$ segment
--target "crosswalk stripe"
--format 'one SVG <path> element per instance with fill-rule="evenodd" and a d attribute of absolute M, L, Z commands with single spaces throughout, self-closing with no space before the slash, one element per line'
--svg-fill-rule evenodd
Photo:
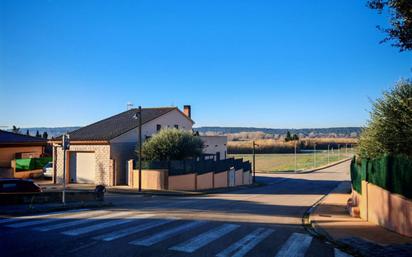
<path fill-rule="evenodd" d="M 156 220 L 142 224 L 140 224 L 136 226 L 127 228 L 122 230 L 116 231 L 98 236 L 93 238 L 97 240 L 110 241 L 127 236 L 133 234 L 140 232 L 169 223 L 175 220 L 171 219 L 165 219 L 163 220 Z"/>
<path fill-rule="evenodd" d="M 148 214 L 136 214 L 138 215 L 129 216 L 126 218 L 122 219 L 118 219 L 92 225 L 85 227 L 75 229 L 63 232 L 62 233 L 62 234 L 71 236 L 75 236 L 91 232 L 105 228 L 112 227 L 118 225 L 129 223 L 134 221 L 137 219 L 149 217 L 154 215 Z M 123 215 L 124 216 L 127 214 Z"/>
<path fill-rule="evenodd" d="M 277 254 L 276 257 L 304 257 L 305 254 L 310 245 L 312 240 L 311 236 L 299 233 L 293 233 L 288 239 Z"/>
<path fill-rule="evenodd" d="M 44 232 L 47 231 L 55 230 L 72 226 L 88 223 L 101 219 L 111 218 L 124 215 L 123 213 L 112 212 L 108 211 L 96 211 L 94 212 L 88 212 L 78 216 L 75 218 L 79 218 L 86 217 L 83 219 L 71 221 L 69 220 L 71 219 L 66 219 L 60 220 L 64 222 L 50 225 L 35 227 L 34 226 L 33 230 L 40 231 Z M 102 215 L 100 216 L 95 216 L 97 215 Z M 74 217 L 69 217 L 72 218 Z"/>
<path fill-rule="evenodd" d="M 201 225 L 206 223 L 206 221 L 191 221 L 193 222 L 186 223 L 182 225 L 159 233 L 152 236 L 145 237 L 141 239 L 139 239 L 129 242 L 129 244 L 145 246 L 150 246 L 167 239 L 179 233 L 181 233 L 190 229 Z"/>
<path fill-rule="evenodd" d="M 258 228 L 251 233 L 241 239 L 216 255 L 218 257 L 229 257 L 227 256 L 236 257 L 241 257 L 245 255 L 251 250 L 259 243 L 269 236 L 269 235 L 273 233 L 274 231 L 275 230 L 271 229 Z"/>
<path fill-rule="evenodd" d="M 86 211 L 90 209 L 75 209 L 77 210 L 73 210 L 65 211 L 55 212 L 44 214 L 34 215 L 28 216 L 24 216 L 9 218 L 0 219 L 0 224 L 18 221 L 22 221 L 27 219 L 31 219 L 48 217 L 61 214 L 71 213 L 75 212 Z"/>
<path fill-rule="evenodd" d="M 350 255 L 339 250 L 340 249 L 335 248 L 334 251 L 334 256 L 337 257 L 352 257 L 352 255 Z"/>
<path fill-rule="evenodd" d="M 168 249 L 175 250 L 190 253 L 192 253 L 198 249 L 223 236 L 231 232 L 241 226 L 233 224 L 225 224 L 223 225 L 218 227 L 210 230 L 194 238 L 170 248 Z"/>
<path fill-rule="evenodd" d="M 57 220 L 61 218 L 59 216 L 55 217 L 54 216 L 58 215 L 67 214 L 68 215 L 64 216 L 65 218 L 70 217 L 76 215 L 77 212 L 88 210 L 86 209 L 82 209 L 84 210 L 79 210 L 73 211 L 63 212 L 46 215 L 41 216 L 39 219 L 30 220 L 28 221 L 20 220 L 16 220 L 20 222 L 6 225 L 6 227 L 17 228 L 27 227 L 30 226 L 34 225 L 43 224 L 56 221 Z"/>

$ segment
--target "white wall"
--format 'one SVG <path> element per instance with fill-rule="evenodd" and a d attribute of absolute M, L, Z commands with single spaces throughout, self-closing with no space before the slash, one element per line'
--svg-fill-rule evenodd
<path fill-rule="evenodd" d="M 117 184 L 127 184 L 126 167 L 126 162 L 131 159 L 135 158 L 135 149 L 137 145 L 138 141 L 138 127 L 132 130 L 111 140 L 110 143 L 111 147 L 110 151 L 111 159 L 114 159 L 116 163 L 116 180 Z M 157 124 L 160 124 L 162 128 L 174 128 L 175 124 L 179 126 L 179 129 L 187 130 L 191 131 L 193 125 L 191 121 L 178 110 L 173 110 L 168 113 L 157 118 L 142 125 L 142 137 L 144 141 L 147 136 L 151 136 L 157 132 Z"/>
<path fill-rule="evenodd" d="M 204 143 L 204 148 L 203 152 L 206 154 L 216 154 L 218 151 L 220 154 L 220 159 L 226 159 L 227 153 L 227 137 L 225 136 L 202 136 L 200 137 Z"/>
<path fill-rule="evenodd" d="M 142 135 L 143 141 L 147 136 L 151 136 L 157 132 L 156 128 L 157 124 L 161 124 L 162 128 L 173 128 L 175 124 L 179 126 L 179 129 L 192 130 L 193 123 L 187 118 L 182 113 L 177 110 L 173 110 L 168 113 L 157 118 L 142 125 Z M 130 142 L 138 143 L 138 128 L 136 128 L 111 140 L 110 143 L 132 143 Z"/>

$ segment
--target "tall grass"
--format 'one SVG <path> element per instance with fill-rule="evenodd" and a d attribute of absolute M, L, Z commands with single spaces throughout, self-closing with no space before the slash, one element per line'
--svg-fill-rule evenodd
<path fill-rule="evenodd" d="M 357 139 L 351 138 L 305 138 L 296 142 L 297 146 L 297 151 L 302 153 L 302 150 L 313 150 L 315 145 L 317 150 L 327 150 L 329 145 L 330 149 L 346 148 L 346 147 L 350 148 L 355 146 L 357 143 Z M 294 153 L 295 142 L 285 142 L 284 140 L 266 139 L 256 140 L 255 142 L 257 145 L 256 149 L 256 153 Z M 228 154 L 248 154 L 252 153 L 252 141 L 229 141 L 227 145 L 228 150 Z"/>

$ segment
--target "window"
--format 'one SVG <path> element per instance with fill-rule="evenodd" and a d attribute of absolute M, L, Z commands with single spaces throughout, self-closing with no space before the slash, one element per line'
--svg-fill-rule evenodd
<path fill-rule="evenodd" d="M 175 123 L 174 128 L 179 129 L 179 126 L 176 124 Z"/>
<path fill-rule="evenodd" d="M 158 124 L 156 126 L 156 130 L 158 133 L 161 129 L 161 126 L 162 125 Z"/>

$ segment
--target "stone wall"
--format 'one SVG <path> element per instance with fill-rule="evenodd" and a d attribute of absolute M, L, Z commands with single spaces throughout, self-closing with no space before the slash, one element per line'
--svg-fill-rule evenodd
<path fill-rule="evenodd" d="M 113 186 L 113 162 L 110 158 L 110 144 L 98 145 L 77 145 L 71 144 L 69 151 L 66 152 L 67 155 L 66 160 L 66 182 L 70 181 L 69 174 L 70 152 L 74 152 L 78 151 L 82 152 L 95 152 L 95 185 L 102 184 L 108 186 Z M 56 172 L 57 177 L 56 178 L 56 183 L 62 183 L 63 173 L 63 151 L 61 146 L 53 146 L 55 153 L 54 168 Z"/>

